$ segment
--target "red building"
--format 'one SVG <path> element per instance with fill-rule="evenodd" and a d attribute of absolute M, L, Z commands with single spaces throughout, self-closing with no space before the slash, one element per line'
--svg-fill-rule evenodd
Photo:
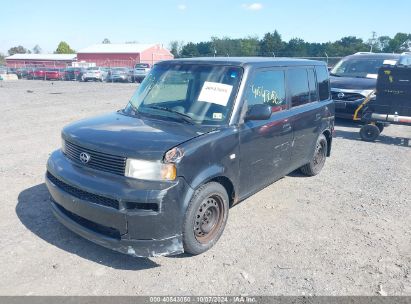
<path fill-rule="evenodd" d="M 7 66 L 12 68 L 27 67 L 55 67 L 64 68 L 68 66 L 71 66 L 72 62 L 76 61 L 77 54 L 15 54 L 6 58 L 6 62 Z"/>
<path fill-rule="evenodd" d="M 137 63 L 148 63 L 152 65 L 159 61 L 173 59 L 174 57 L 170 51 L 157 44 L 97 44 L 78 51 L 77 56 L 77 61 L 80 62 L 94 63 L 98 66 L 115 67 L 123 66 L 126 67 L 132 67 Z"/>

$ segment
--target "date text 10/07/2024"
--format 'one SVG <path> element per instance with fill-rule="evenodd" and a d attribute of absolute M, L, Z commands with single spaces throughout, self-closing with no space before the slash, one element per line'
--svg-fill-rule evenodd
<path fill-rule="evenodd" d="M 208 303 L 257 303 L 256 299 L 255 297 L 241 296 L 233 296 L 229 297 L 225 296 L 198 296 L 194 297 L 186 296 L 162 296 L 160 297 L 150 297 L 149 299 L 150 303 Z"/>

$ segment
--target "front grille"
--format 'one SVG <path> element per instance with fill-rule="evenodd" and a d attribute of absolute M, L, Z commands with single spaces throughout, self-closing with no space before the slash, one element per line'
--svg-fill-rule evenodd
<path fill-rule="evenodd" d="M 72 143 L 66 140 L 65 143 L 65 153 L 67 157 L 75 162 L 94 169 L 107 172 L 118 175 L 124 176 L 125 173 L 126 159 L 125 157 L 113 155 L 95 151 Z M 86 164 L 80 161 L 80 153 L 86 152 L 90 157 L 89 162 Z"/>
<path fill-rule="evenodd" d="M 54 184 L 62 190 L 73 196 L 86 201 L 96 204 L 117 209 L 119 209 L 119 202 L 116 200 L 101 196 L 90 193 L 69 185 L 60 180 L 55 177 L 49 172 L 47 172 L 47 178 Z"/>
<path fill-rule="evenodd" d="M 366 98 L 362 95 L 358 93 L 345 93 L 347 92 L 342 93 L 345 95 L 343 97 L 339 96 L 341 97 L 337 96 L 343 92 L 334 92 L 333 90 L 332 94 L 332 98 L 333 100 L 342 101 L 355 101 L 359 99 L 363 99 Z"/>
<path fill-rule="evenodd" d="M 93 194 L 69 185 L 54 176 L 49 172 L 47 172 L 47 178 L 54 184 L 62 190 L 71 195 L 82 200 L 90 202 L 95 204 L 112 208 L 116 209 L 120 209 L 119 201 L 99 195 Z M 141 203 L 129 201 L 123 203 L 123 207 L 128 210 L 137 210 L 159 212 L 159 205 L 155 203 Z"/>
<path fill-rule="evenodd" d="M 112 238 L 120 240 L 121 236 L 120 232 L 116 229 L 111 227 L 109 227 L 93 222 L 82 217 L 67 210 L 57 203 L 58 204 L 56 204 L 59 210 L 72 220 L 78 224 L 95 232 L 106 236 Z"/>

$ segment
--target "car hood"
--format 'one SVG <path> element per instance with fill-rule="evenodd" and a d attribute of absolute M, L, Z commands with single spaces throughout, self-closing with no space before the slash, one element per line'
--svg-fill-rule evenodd
<path fill-rule="evenodd" d="M 331 89 L 335 88 L 338 89 L 359 90 L 371 90 L 376 89 L 376 85 L 377 81 L 376 79 L 367 78 L 363 78 L 341 77 L 332 77 L 331 75 L 330 79 L 331 85 Z"/>
<path fill-rule="evenodd" d="M 66 140 L 83 147 L 110 154 L 149 160 L 161 160 L 166 152 L 170 149 L 193 138 L 203 135 L 211 130 L 201 128 L 195 125 L 150 118 L 139 118 L 132 116 L 127 116 L 120 113 L 121 112 L 114 113 L 83 120 L 73 123 L 65 127 L 62 132 L 62 137 Z"/>

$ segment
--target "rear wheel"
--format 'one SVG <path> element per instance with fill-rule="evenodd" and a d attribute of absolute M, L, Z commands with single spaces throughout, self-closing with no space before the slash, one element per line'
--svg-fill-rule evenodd
<path fill-rule="evenodd" d="M 362 126 L 360 130 L 360 136 L 362 140 L 369 142 L 375 141 L 378 137 L 380 134 L 380 130 L 377 125 L 368 124 L 363 126 Z"/>
<path fill-rule="evenodd" d="M 229 200 L 228 195 L 225 189 L 221 184 L 214 182 L 210 182 L 200 187 L 194 194 L 187 209 L 183 226 L 183 243 L 185 252 L 195 255 L 203 253 L 209 249 L 218 241 L 224 230 L 228 218 Z"/>
<path fill-rule="evenodd" d="M 300 168 L 300 171 L 304 174 L 308 176 L 314 176 L 320 173 L 325 163 L 327 155 L 328 144 L 326 138 L 323 133 L 321 134 L 318 139 L 316 145 L 313 158 L 312 159 L 309 163 Z"/>
<path fill-rule="evenodd" d="M 384 124 L 382 123 L 376 123 L 376 125 L 378 128 L 381 134 L 383 132 L 384 128 Z"/>

